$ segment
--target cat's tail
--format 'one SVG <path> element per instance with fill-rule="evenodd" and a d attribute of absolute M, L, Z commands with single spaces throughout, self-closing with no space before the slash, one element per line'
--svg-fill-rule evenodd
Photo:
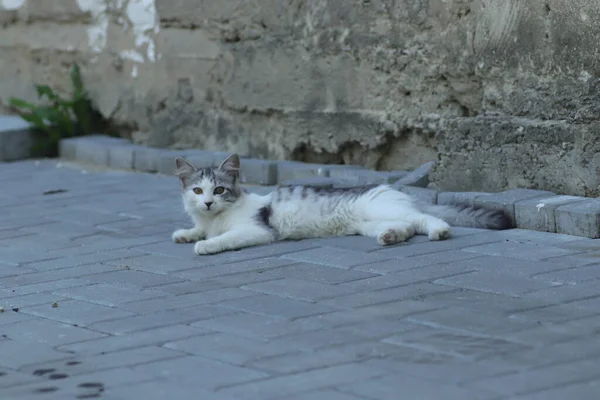
<path fill-rule="evenodd" d="M 513 221 L 504 211 L 480 207 L 461 204 L 443 205 L 431 205 L 419 204 L 419 209 L 423 212 L 437 217 L 445 221 L 449 224 L 455 226 L 498 230 L 509 229 L 513 227 Z"/>

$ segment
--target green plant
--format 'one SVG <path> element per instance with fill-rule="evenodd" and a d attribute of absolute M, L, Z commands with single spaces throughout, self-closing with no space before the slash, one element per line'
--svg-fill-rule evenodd
<path fill-rule="evenodd" d="M 10 98 L 9 103 L 13 111 L 17 113 L 25 120 L 33 125 L 34 141 L 32 152 L 34 156 L 54 156 L 58 154 L 58 146 L 61 138 L 92 134 L 93 129 L 98 125 L 105 125 L 105 121 L 101 117 L 93 108 L 87 94 L 82 81 L 79 66 L 74 63 L 70 75 L 72 86 L 72 95 L 68 98 L 63 97 L 47 85 L 35 85 L 38 97 L 43 102 L 39 104 L 33 104 L 19 98 Z"/>

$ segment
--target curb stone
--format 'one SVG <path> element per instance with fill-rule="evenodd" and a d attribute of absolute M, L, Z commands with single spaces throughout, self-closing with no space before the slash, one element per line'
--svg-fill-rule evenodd
<path fill-rule="evenodd" d="M 435 163 L 433 160 L 422 165 L 414 170 L 410 172 L 400 179 L 395 182 L 396 185 L 407 185 L 419 187 L 426 188 L 429 183 L 429 174 Z"/>
<path fill-rule="evenodd" d="M 423 172 L 430 169 L 433 163 L 426 163 L 412 172 L 400 171 L 372 171 L 359 166 L 310 164 L 294 161 L 265 160 L 242 157 L 242 180 L 244 184 L 272 185 L 305 185 L 332 188 L 354 187 L 366 184 L 388 183 L 394 188 L 412 196 L 418 200 L 430 204 L 446 204 L 459 203 L 505 210 L 518 228 L 560 233 L 593 238 L 600 238 L 600 200 L 571 196 L 558 196 L 551 192 L 527 189 L 512 189 L 497 193 L 473 192 L 442 192 L 419 186 L 428 184 Z M 230 153 L 199 150 L 176 150 L 152 148 L 134 144 L 125 139 L 94 135 L 61 140 L 60 155 L 63 159 L 88 163 L 98 163 L 102 166 L 172 174 L 174 169 L 174 158 L 182 156 L 198 167 L 216 166 Z M 399 182 L 409 182 L 413 183 L 404 185 Z M 538 204 L 545 204 L 538 210 Z"/>
<path fill-rule="evenodd" d="M 5 161 L 16 161 L 26 159 L 31 157 L 31 150 L 33 142 L 33 138 L 30 129 L 30 124 L 18 116 L 0 116 L 0 162 Z"/>

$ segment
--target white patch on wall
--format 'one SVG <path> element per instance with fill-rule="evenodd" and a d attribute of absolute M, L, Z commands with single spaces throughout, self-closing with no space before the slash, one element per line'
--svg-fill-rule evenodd
<path fill-rule="evenodd" d="M 88 28 L 88 44 L 92 52 L 99 53 L 103 51 L 106 45 L 107 33 L 109 22 L 107 12 L 107 6 L 104 1 L 92 0 L 76 0 L 79 7 L 83 12 L 88 12 L 91 14 L 93 22 Z"/>
<path fill-rule="evenodd" d="M 146 46 L 146 58 L 153 63 L 158 58 L 156 52 L 154 40 L 152 35 L 159 32 L 156 9 L 154 0 L 129 0 L 126 9 L 127 16 L 132 24 L 132 28 L 135 38 L 135 43 L 136 47 Z"/>
<path fill-rule="evenodd" d="M 26 0 L 0 0 L 0 9 L 11 10 L 16 10 L 20 8 L 24 5 L 25 1 Z"/>

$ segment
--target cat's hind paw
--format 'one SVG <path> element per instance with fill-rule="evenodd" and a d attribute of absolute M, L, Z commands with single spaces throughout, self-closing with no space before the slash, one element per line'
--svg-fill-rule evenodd
<path fill-rule="evenodd" d="M 172 234 L 172 238 L 173 242 L 178 243 L 192 243 L 202 239 L 202 235 L 198 231 L 194 229 L 178 229 Z"/>

